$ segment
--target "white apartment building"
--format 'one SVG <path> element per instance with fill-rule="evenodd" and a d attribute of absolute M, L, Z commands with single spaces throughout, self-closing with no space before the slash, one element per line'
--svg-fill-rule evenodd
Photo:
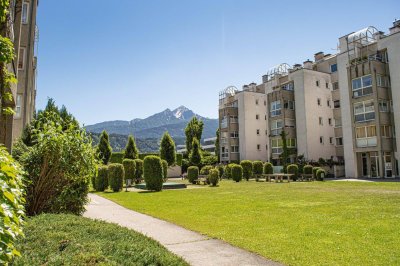
<path fill-rule="evenodd" d="M 220 93 L 219 102 L 221 162 L 239 161 L 244 159 L 270 161 L 277 165 L 283 164 L 280 154 L 283 152 L 281 132 L 285 130 L 287 147 L 292 151 L 288 161 L 294 161 L 297 155 L 303 155 L 306 159 L 316 161 L 321 159 L 344 163 L 346 177 L 393 177 L 399 175 L 398 162 L 400 154 L 395 143 L 400 143 L 400 68 L 400 21 L 395 21 L 387 35 L 373 27 L 368 27 L 359 31 L 351 33 L 339 38 L 339 52 L 333 55 L 319 52 L 314 55 L 314 61 L 308 60 L 301 64 L 289 65 L 285 63 L 272 68 L 262 78 L 262 83 L 243 86 L 241 91 L 231 86 Z"/>

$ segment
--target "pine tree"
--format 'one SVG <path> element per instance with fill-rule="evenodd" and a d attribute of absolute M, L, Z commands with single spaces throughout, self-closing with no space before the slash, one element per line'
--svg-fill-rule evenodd
<path fill-rule="evenodd" d="M 103 164 L 105 165 L 109 162 L 110 156 L 111 158 L 112 149 L 109 143 L 109 138 L 108 133 L 104 130 L 101 134 L 98 146 L 97 148 L 98 152 L 99 159 L 102 160 Z"/>
<path fill-rule="evenodd" d="M 220 160 L 220 129 L 218 128 L 216 132 L 215 150 L 215 154 L 217 157 L 217 161 L 219 164 Z"/>
<path fill-rule="evenodd" d="M 139 152 L 136 146 L 135 140 L 133 136 L 131 134 L 128 138 L 127 144 L 126 145 L 124 158 L 127 159 L 138 159 L 139 157 Z"/>
<path fill-rule="evenodd" d="M 160 149 L 160 155 L 161 159 L 166 160 L 169 166 L 170 166 L 174 165 L 176 161 L 176 157 L 175 144 L 173 140 L 167 131 L 166 131 L 163 136 L 161 140 Z"/>
<path fill-rule="evenodd" d="M 191 165 L 199 166 L 202 158 L 200 150 L 200 146 L 199 142 L 195 136 L 193 139 L 192 146 L 192 150 L 189 156 L 189 161 Z"/>
<path fill-rule="evenodd" d="M 200 141 L 202 136 L 203 126 L 204 125 L 203 121 L 199 120 L 195 117 L 193 117 L 187 125 L 185 129 L 186 140 L 186 144 L 187 154 L 190 154 L 192 150 L 192 145 L 194 137 L 195 138 Z"/>

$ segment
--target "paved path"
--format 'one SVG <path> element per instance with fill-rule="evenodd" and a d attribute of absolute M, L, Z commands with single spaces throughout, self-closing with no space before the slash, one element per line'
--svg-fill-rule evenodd
<path fill-rule="evenodd" d="M 89 194 L 91 201 L 87 207 L 84 216 L 89 218 L 98 219 L 119 224 L 120 225 L 134 230 L 154 239 L 166 247 L 170 251 L 186 260 L 189 264 L 203 266 L 212 265 L 216 265 L 220 266 L 227 265 L 231 266 L 236 265 L 282 265 L 275 262 L 269 261 L 260 256 L 230 245 L 220 240 L 212 239 L 198 233 L 183 228 L 174 224 L 139 213 L 125 208 L 109 200 L 94 194 Z"/>

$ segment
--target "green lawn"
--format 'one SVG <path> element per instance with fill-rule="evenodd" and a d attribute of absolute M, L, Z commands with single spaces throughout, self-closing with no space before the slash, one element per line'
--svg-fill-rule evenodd
<path fill-rule="evenodd" d="M 155 193 L 122 192 L 118 193 L 99 193 L 103 196 L 131 209 L 163 219 L 216 238 L 224 240 L 232 244 L 260 254 L 265 257 L 290 265 L 400 265 L 400 255 L 398 251 L 400 244 L 400 183 L 329 182 L 291 183 L 240 182 L 222 181 L 219 187 L 209 187 L 201 189 L 172 190 Z"/>
<path fill-rule="evenodd" d="M 22 257 L 18 258 L 13 265 L 108 265 L 187 265 L 183 260 L 172 254 L 156 242 L 140 234 L 117 225 L 99 221 L 94 221 L 87 218 L 70 215 L 42 215 L 28 219 L 27 224 L 24 229 L 26 238 L 19 240 L 18 247 L 22 254 Z"/>

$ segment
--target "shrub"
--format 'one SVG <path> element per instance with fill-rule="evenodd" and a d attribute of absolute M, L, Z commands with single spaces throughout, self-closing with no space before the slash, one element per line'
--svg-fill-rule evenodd
<path fill-rule="evenodd" d="M 106 165 L 109 162 L 111 154 L 112 154 L 112 149 L 109 143 L 109 136 L 108 134 L 104 129 L 100 137 L 98 146 L 97 147 L 97 151 L 99 159 Z"/>
<path fill-rule="evenodd" d="M 210 169 L 208 177 L 209 182 L 212 186 L 216 186 L 218 184 L 219 178 L 219 171 L 216 169 Z"/>
<path fill-rule="evenodd" d="M 144 165 L 143 169 L 144 179 L 146 183 L 147 190 L 160 191 L 162 190 L 163 180 L 164 175 L 163 172 L 163 168 L 161 159 L 157 156 L 151 155 L 144 158 Z"/>
<path fill-rule="evenodd" d="M 255 176 L 257 182 L 259 178 L 259 175 L 263 174 L 263 163 L 260 161 L 254 161 L 253 164 L 253 173 Z"/>
<path fill-rule="evenodd" d="M 311 165 L 305 165 L 303 168 L 303 173 L 307 175 L 309 175 L 313 174 L 313 166 Z"/>
<path fill-rule="evenodd" d="M 218 160 L 217 156 L 213 155 L 209 154 L 211 155 L 205 155 L 203 154 L 201 162 L 201 165 L 213 165 L 217 164 Z"/>
<path fill-rule="evenodd" d="M 219 172 L 219 177 L 221 180 L 224 175 L 225 167 L 222 165 L 218 165 L 217 168 Z"/>
<path fill-rule="evenodd" d="M 177 153 L 176 156 L 176 163 L 178 166 L 182 166 L 183 155 L 179 153 Z"/>
<path fill-rule="evenodd" d="M 189 165 L 189 161 L 186 159 L 182 159 L 181 171 L 182 175 L 183 173 L 187 173 Z"/>
<path fill-rule="evenodd" d="M 198 139 L 194 137 L 193 139 L 191 153 L 190 151 L 189 157 L 189 161 L 191 165 L 195 165 L 196 166 L 200 165 L 202 158 L 202 156 L 200 150 L 200 145 Z"/>
<path fill-rule="evenodd" d="M 231 167 L 231 174 L 232 178 L 234 181 L 239 182 L 242 180 L 243 174 L 243 170 L 242 166 L 237 164 L 233 164 Z"/>
<path fill-rule="evenodd" d="M 233 178 L 232 177 L 231 171 L 232 167 L 234 164 L 229 164 L 225 166 L 224 178 L 229 179 Z"/>
<path fill-rule="evenodd" d="M 127 143 L 125 148 L 124 157 L 126 159 L 131 159 L 133 160 L 138 158 L 139 154 L 134 137 L 131 135 L 129 135 Z"/>
<path fill-rule="evenodd" d="M 125 174 L 123 165 L 121 164 L 113 163 L 108 166 L 108 173 L 109 185 L 111 189 L 115 192 L 116 192 L 120 191 L 123 187 L 124 178 Z"/>
<path fill-rule="evenodd" d="M 1 187 L 0 198 L 1 205 L 0 212 L 0 240 L 0 264 L 5 265 L 13 260 L 13 258 L 18 252 L 15 248 L 14 244 L 16 240 L 22 233 L 22 227 L 24 223 L 24 206 L 25 200 L 24 198 L 23 171 L 21 167 L 17 162 L 13 160 L 4 147 L 0 147 L 0 189 Z"/>
<path fill-rule="evenodd" d="M 167 161 L 168 166 L 170 166 L 175 165 L 176 161 L 176 153 L 175 144 L 168 132 L 165 132 L 163 136 L 162 137 L 160 145 L 160 158 Z"/>
<path fill-rule="evenodd" d="M 108 186 L 108 167 L 106 166 L 99 166 L 97 176 L 96 176 L 94 189 L 97 191 L 104 191 Z"/>
<path fill-rule="evenodd" d="M 139 159 L 144 160 L 145 157 L 148 156 L 152 155 L 156 156 L 160 156 L 159 153 L 140 153 L 139 155 Z"/>
<path fill-rule="evenodd" d="M 190 183 L 194 183 L 194 181 L 198 179 L 199 171 L 198 167 L 196 166 L 191 166 L 187 168 L 189 169 L 188 170 L 187 174 L 188 180 Z"/>
<path fill-rule="evenodd" d="M 166 182 L 168 178 L 168 162 L 166 160 L 162 160 L 163 176 L 163 182 Z"/>
<path fill-rule="evenodd" d="M 135 178 L 136 167 L 136 163 L 135 160 L 131 159 L 124 159 L 122 163 L 123 164 L 125 176 L 124 177 L 125 180 L 130 179 L 133 181 Z"/>
<path fill-rule="evenodd" d="M 215 168 L 214 167 L 210 165 L 205 165 L 207 166 L 203 166 L 200 171 L 200 174 L 203 175 L 208 175 L 211 169 Z"/>
<path fill-rule="evenodd" d="M 323 181 L 325 176 L 326 176 L 326 171 L 323 169 L 321 168 L 317 170 L 316 175 L 317 178 L 315 178 L 319 181 Z"/>
<path fill-rule="evenodd" d="M 315 179 L 316 181 L 317 177 L 317 171 L 322 168 L 318 167 L 313 167 L 312 170 L 313 179 Z"/>
<path fill-rule="evenodd" d="M 264 162 L 263 170 L 264 174 L 273 174 L 273 167 L 272 163 L 268 162 L 266 162 L 265 164 Z"/>
<path fill-rule="evenodd" d="M 143 160 L 139 159 L 136 159 L 134 160 L 136 165 L 135 176 L 135 183 L 138 184 L 141 182 L 143 175 Z"/>
<path fill-rule="evenodd" d="M 243 178 L 247 180 L 248 181 L 253 175 L 253 166 L 251 161 L 249 160 L 244 160 L 239 164 L 242 166 L 243 170 Z"/>
<path fill-rule="evenodd" d="M 291 177 L 295 182 L 298 178 L 298 174 L 299 172 L 298 170 L 298 166 L 295 164 L 291 164 L 287 166 L 287 173 L 289 174 L 293 174 L 293 176 Z"/>
<path fill-rule="evenodd" d="M 109 163 L 117 163 L 122 164 L 123 160 L 125 155 L 124 152 L 115 152 L 111 153 L 111 156 L 109 160 Z"/>

